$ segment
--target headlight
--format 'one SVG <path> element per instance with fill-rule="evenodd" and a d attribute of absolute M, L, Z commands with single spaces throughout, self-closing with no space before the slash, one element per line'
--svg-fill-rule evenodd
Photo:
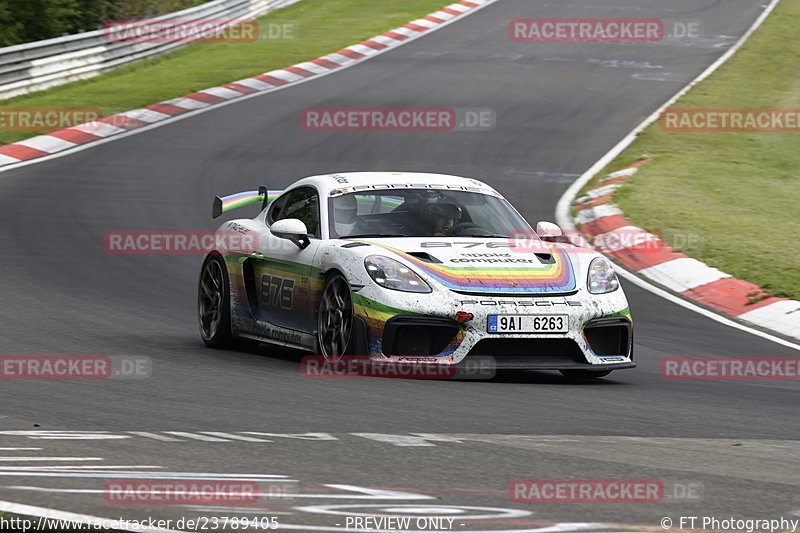
<path fill-rule="evenodd" d="M 393 259 L 382 256 L 375 255 L 365 258 L 365 268 L 372 279 L 379 285 L 385 288 L 408 292 L 429 293 L 433 291 L 430 287 L 423 279 L 410 269 L 401 263 Z"/>
<path fill-rule="evenodd" d="M 590 264 L 587 282 L 589 292 L 593 294 L 602 294 L 612 292 L 620 286 L 616 275 L 610 263 L 605 258 L 599 257 L 593 260 Z"/>

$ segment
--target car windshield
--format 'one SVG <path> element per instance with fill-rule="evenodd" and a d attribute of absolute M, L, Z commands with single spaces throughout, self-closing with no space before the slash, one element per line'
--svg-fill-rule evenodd
<path fill-rule="evenodd" d="M 503 198 L 476 192 L 430 189 L 408 189 L 373 190 L 343 194 L 329 199 L 330 238 L 381 237 L 508 237 L 514 232 L 530 230 L 530 226 Z"/>

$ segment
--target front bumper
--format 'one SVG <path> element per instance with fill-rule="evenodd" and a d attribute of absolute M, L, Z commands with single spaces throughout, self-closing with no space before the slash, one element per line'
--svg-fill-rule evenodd
<path fill-rule="evenodd" d="M 477 297 L 452 293 L 415 295 L 368 286 L 354 294 L 355 312 L 367 338 L 361 352 L 376 360 L 412 361 L 434 364 L 459 364 L 475 358 L 491 359 L 496 368 L 556 370 L 579 369 L 601 371 L 635 367 L 633 360 L 632 325 L 627 303 L 621 290 L 607 295 L 582 295 L 578 292 L 565 296 L 503 297 Z M 489 314 L 567 314 L 569 323 L 568 333 L 508 334 L 489 333 L 487 325 Z M 473 319 L 460 325 L 453 318 L 457 311 L 472 313 Z"/>

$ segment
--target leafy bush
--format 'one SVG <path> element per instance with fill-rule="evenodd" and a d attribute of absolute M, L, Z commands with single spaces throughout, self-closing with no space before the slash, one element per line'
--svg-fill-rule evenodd
<path fill-rule="evenodd" d="M 97 29 L 107 20 L 131 19 L 150 17 L 175 11 L 203 3 L 205 0 L 0 0 L 0 47 L 58 37 L 64 35 Z"/>

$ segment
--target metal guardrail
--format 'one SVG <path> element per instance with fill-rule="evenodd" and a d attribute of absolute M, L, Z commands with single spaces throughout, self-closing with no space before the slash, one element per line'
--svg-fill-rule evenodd
<path fill-rule="evenodd" d="M 196 26 L 187 21 L 242 19 L 256 18 L 272 10 L 287 6 L 301 0 L 215 0 L 195 7 L 146 20 L 146 22 L 169 25 L 169 21 L 177 21 L 171 29 L 175 39 L 162 42 L 145 42 L 147 37 L 128 41 L 112 42 L 107 30 L 103 29 L 51 39 L 0 48 L 0 100 L 91 77 L 137 60 L 168 52 L 202 37 L 197 31 Z"/>

